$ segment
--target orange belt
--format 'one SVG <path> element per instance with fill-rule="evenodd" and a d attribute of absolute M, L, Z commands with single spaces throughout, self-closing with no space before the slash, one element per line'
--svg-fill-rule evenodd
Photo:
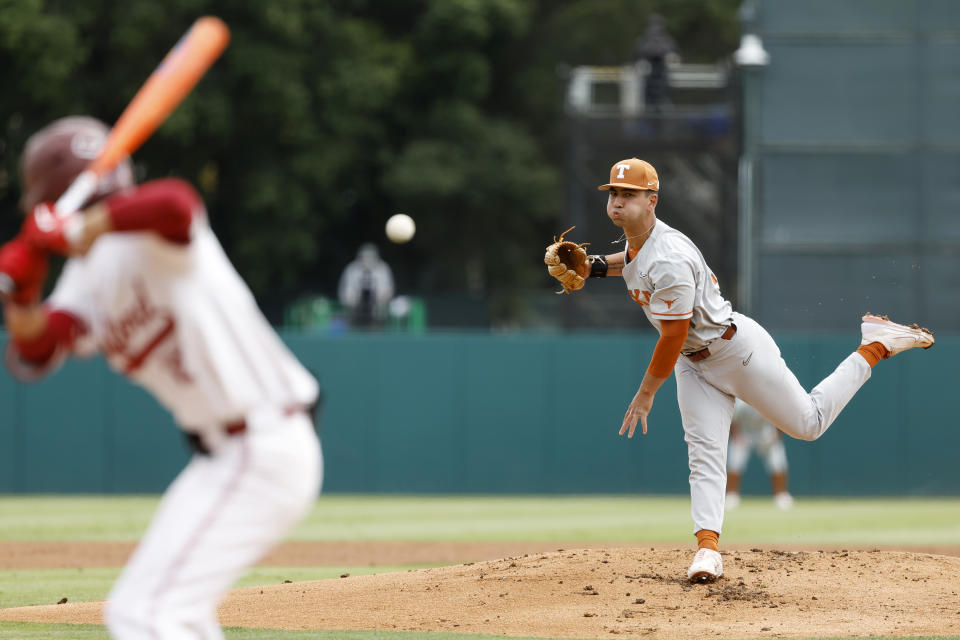
<path fill-rule="evenodd" d="M 710 349 L 706 347 L 702 349 L 686 355 L 689 360 L 693 362 L 698 362 L 708 358 L 711 354 Z M 720 339 L 729 340 L 735 335 L 737 328 L 735 324 L 731 324 L 726 329 Z"/>

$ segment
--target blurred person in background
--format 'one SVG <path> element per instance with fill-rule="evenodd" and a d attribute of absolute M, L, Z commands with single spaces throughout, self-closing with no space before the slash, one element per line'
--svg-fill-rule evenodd
<path fill-rule="evenodd" d="M 357 257 L 346 266 L 341 276 L 338 289 L 338 298 L 350 314 L 350 321 L 353 326 L 362 327 L 372 327 L 379 326 L 383 323 L 388 305 L 394 296 L 394 282 L 392 272 L 388 264 L 381 259 L 377 247 L 371 243 L 365 243 L 359 248 Z"/>
<path fill-rule="evenodd" d="M 664 18 L 657 14 L 651 14 L 645 33 L 637 37 L 634 44 L 635 66 L 641 70 L 641 77 L 644 77 L 642 100 L 644 109 L 656 113 L 661 113 L 672 106 L 669 90 L 669 73 L 668 64 L 680 61 L 676 43 L 667 30 Z"/>
<path fill-rule="evenodd" d="M 727 486 L 725 504 L 726 509 L 735 509 L 740 503 L 741 497 L 740 490 L 743 475 L 753 450 L 762 459 L 772 485 L 774 504 L 780 509 L 786 511 L 793 507 L 794 500 L 788 489 L 787 473 L 788 465 L 785 447 L 779 430 L 753 408 L 741 400 L 737 398 L 730 427 L 730 437 L 727 460 Z"/>

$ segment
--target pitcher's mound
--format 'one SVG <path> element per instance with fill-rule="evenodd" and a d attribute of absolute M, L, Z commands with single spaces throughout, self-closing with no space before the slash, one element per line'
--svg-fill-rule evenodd
<path fill-rule="evenodd" d="M 439 568 L 232 590 L 219 612 L 225 626 L 289 629 L 373 629 L 575 638 L 601 638 L 613 635 L 653 639 L 774 637 L 947 635 L 960 633 L 960 598 L 955 576 L 960 575 L 960 557 L 890 551 L 790 551 L 760 550 L 723 552 L 724 576 L 713 584 L 691 585 L 683 578 L 693 553 L 689 550 L 654 550 L 643 548 L 620 548 L 603 550 L 563 550 Z M 102 603 L 68 604 L 0 610 L 2 620 L 100 624 Z"/>

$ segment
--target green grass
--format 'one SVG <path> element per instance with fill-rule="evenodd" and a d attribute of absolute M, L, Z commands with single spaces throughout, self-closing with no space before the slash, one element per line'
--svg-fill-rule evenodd
<path fill-rule="evenodd" d="M 97 601 L 105 599 L 121 567 L 101 568 L 47 569 L 29 569 L 0 571 L 0 608 L 54 604 L 64 597 L 70 602 Z M 296 582 L 336 578 L 346 573 L 352 576 L 405 571 L 409 569 L 442 566 L 438 563 L 395 566 L 367 566 L 281 567 L 254 567 L 233 586 L 240 587 L 280 584 L 287 580 Z"/>
<path fill-rule="evenodd" d="M 627 496 L 323 496 L 307 519 L 289 535 L 289 539 L 303 541 L 521 541 L 583 543 L 656 543 L 694 546 L 687 497 Z M 960 539 L 960 499 L 827 499 L 799 497 L 793 511 L 778 512 L 767 497 L 748 498 L 727 516 L 722 543 L 830 545 L 956 545 Z M 47 540 L 136 541 L 145 529 L 159 498 L 152 496 L 97 497 L 93 496 L 0 496 L 0 540 Z M 120 569 L 116 568 L 0 571 L 0 607 L 55 602 L 66 596 L 71 602 L 103 599 Z M 501 636 L 398 632 L 292 632 L 265 630 L 227 629 L 228 639 L 289 640 L 313 639 L 382 640 L 482 640 Z M 249 586 L 335 577 L 345 572 L 354 575 L 406 570 L 410 567 L 256 567 L 235 586 Z M 102 626 L 0 623 L 0 639 L 76 638 L 81 640 L 108 638 Z M 939 637 L 960 640 L 960 636 Z"/>
<path fill-rule="evenodd" d="M 688 497 L 611 496 L 503 497 L 429 497 L 335 496 L 322 499 L 307 519 L 289 537 L 298 540 L 383 540 L 597 542 L 691 544 L 694 536 Z M 723 537 L 724 542 L 801 542 L 809 544 L 960 544 L 960 498 L 927 499 L 798 499 L 794 509 L 785 513 L 776 509 L 769 498 L 746 498 L 738 509 L 728 514 Z"/>
<path fill-rule="evenodd" d="M 69 601 L 91 601 L 104 599 L 106 594 L 119 572 L 119 568 L 74 568 L 72 569 L 52 569 L 0 571 L 0 607 L 6 608 L 21 606 L 54 604 L 64 597 L 68 597 Z"/>
<path fill-rule="evenodd" d="M 795 543 L 834 545 L 841 544 L 871 545 L 960 545 L 960 500 L 953 498 L 938 499 L 800 499 L 795 508 L 788 512 L 776 512 L 768 500 L 750 499 L 726 516 L 723 537 L 724 542 Z"/>
<path fill-rule="evenodd" d="M 524 496 L 508 497 L 468 496 L 323 496 L 306 520 L 289 535 L 290 540 L 352 541 L 377 540 L 437 541 L 646 542 L 688 544 L 693 539 L 688 497 L 626 496 Z M 867 498 L 829 499 L 799 497 L 795 509 L 785 513 L 777 511 L 767 497 L 746 498 L 740 508 L 728 514 L 723 537 L 724 542 L 802 542 L 808 544 L 956 544 L 960 539 L 960 498 L 886 499 Z M 155 496 L 105 496 L 0 497 L 0 540 L 33 540 L 132 541 L 140 538 L 158 502 Z"/>
<path fill-rule="evenodd" d="M 57 541 L 62 540 L 91 541 L 126 541 L 139 539 L 159 501 L 159 496 L 109 496 L 6 496 L 0 498 L 0 539 L 11 540 Z"/>

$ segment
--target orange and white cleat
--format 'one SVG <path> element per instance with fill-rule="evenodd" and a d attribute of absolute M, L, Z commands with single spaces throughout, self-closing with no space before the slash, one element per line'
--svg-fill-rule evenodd
<path fill-rule="evenodd" d="M 888 352 L 888 357 L 915 347 L 929 349 L 935 342 L 932 332 L 915 324 L 907 326 L 892 322 L 887 316 L 876 316 L 869 313 L 863 316 L 861 328 L 862 336 L 861 345 L 878 342 L 884 346 Z"/>
<path fill-rule="evenodd" d="M 687 577 L 690 582 L 697 582 L 701 583 L 712 582 L 722 576 L 723 572 L 722 559 L 720 553 L 707 548 L 700 548 L 697 552 L 693 561 L 687 572 Z"/>

